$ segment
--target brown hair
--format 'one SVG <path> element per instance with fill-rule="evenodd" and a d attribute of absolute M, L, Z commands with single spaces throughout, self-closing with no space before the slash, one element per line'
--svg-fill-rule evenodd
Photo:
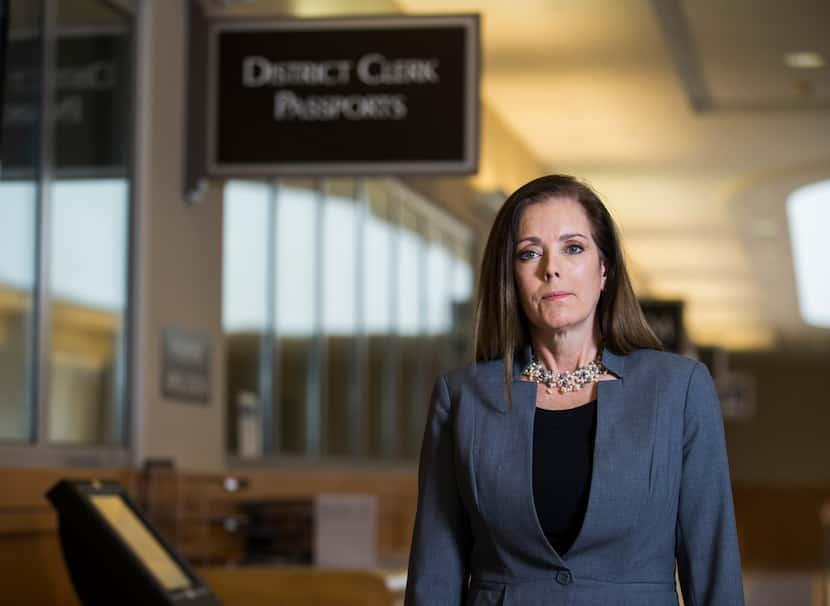
<path fill-rule="evenodd" d="M 664 349 L 646 321 L 630 282 L 623 257 L 618 230 L 610 214 L 595 192 L 585 184 L 568 175 L 546 175 L 526 183 L 509 196 L 498 212 L 489 235 L 482 260 L 475 312 L 474 342 L 475 362 L 502 358 L 504 362 L 505 393 L 509 402 L 514 352 L 530 342 L 528 322 L 520 303 L 514 272 L 515 244 L 520 217 L 526 206 L 553 198 L 567 198 L 578 202 L 584 210 L 591 226 L 591 234 L 606 269 L 606 282 L 597 305 L 596 319 L 603 344 L 616 353 L 625 354 L 641 348 Z"/>

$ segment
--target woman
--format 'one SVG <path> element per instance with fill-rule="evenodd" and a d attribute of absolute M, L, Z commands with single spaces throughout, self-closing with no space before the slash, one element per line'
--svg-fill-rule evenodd
<path fill-rule="evenodd" d="M 545 606 L 676 605 L 675 562 L 686 606 L 742 605 L 743 597 L 740 562 L 721 413 L 713 383 L 705 366 L 688 358 L 665 352 L 645 321 L 628 278 L 613 220 L 594 192 L 570 176 L 551 175 L 530 182 L 511 194 L 497 215 L 484 252 L 476 312 L 475 363 L 436 379 L 420 457 L 418 502 L 405 599 L 406 606 L 495 605 Z"/>

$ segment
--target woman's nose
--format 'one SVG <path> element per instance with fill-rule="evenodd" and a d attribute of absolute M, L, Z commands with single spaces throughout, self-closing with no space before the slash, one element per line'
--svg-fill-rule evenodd
<path fill-rule="evenodd" d="M 548 282 L 553 276 L 559 276 L 559 272 L 554 255 L 546 254 L 544 257 L 544 261 L 542 264 L 544 274 L 543 279 Z"/>

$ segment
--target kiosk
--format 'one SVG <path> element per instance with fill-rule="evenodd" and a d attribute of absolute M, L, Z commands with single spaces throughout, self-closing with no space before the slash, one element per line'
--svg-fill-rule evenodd
<path fill-rule="evenodd" d="M 135 606 L 222 606 L 220 602 L 190 568 L 172 549 L 145 519 L 118 483 L 109 482 L 61 480 L 45 494 L 59 514 L 59 533 L 66 566 L 79 599 L 84 606 L 112 605 Z"/>

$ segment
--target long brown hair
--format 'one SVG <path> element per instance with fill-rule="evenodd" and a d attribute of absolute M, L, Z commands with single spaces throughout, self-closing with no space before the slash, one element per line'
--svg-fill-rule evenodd
<path fill-rule="evenodd" d="M 528 205 L 554 198 L 567 198 L 578 202 L 584 210 L 591 226 L 591 233 L 606 269 L 606 282 L 597 305 L 596 319 L 603 344 L 615 353 L 626 354 L 641 348 L 663 349 L 662 344 L 648 325 L 632 287 L 623 257 L 618 230 L 608 210 L 592 189 L 572 176 L 564 175 L 546 175 L 528 182 L 510 195 L 497 213 L 487 241 L 481 265 L 475 312 L 474 342 L 475 362 L 504 359 L 505 395 L 509 401 L 514 353 L 531 341 L 528 322 L 520 303 L 514 272 L 516 236 L 522 212 Z"/>

